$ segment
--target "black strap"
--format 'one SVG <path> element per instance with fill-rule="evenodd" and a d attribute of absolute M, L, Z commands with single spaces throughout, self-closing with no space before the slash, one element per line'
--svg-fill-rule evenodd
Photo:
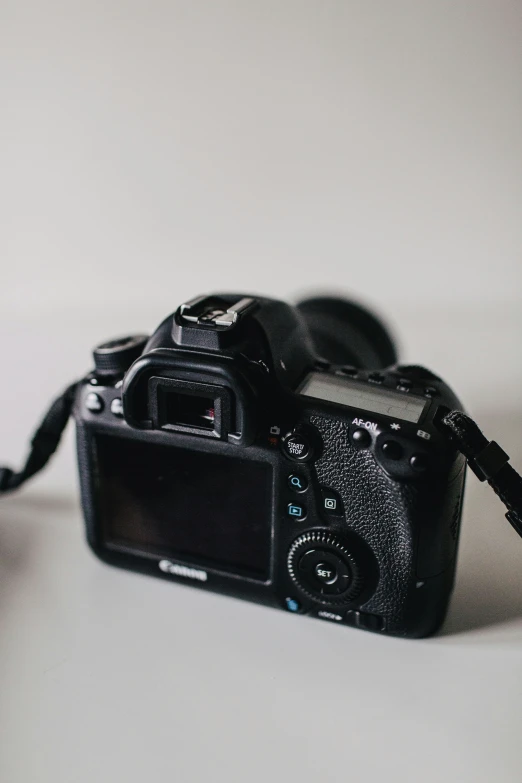
<path fill-rule="evenodd" d="M 466 458 L 471 469 L 481 481 L 487 481 L 508 510 L 506 517 L 518 534 L 522 537 L 522 478 L 509 463 L 509 457 L 495 441 L 488 441 L 475 422 L 463 412 L 457 411 L 448 412 L 442 419 L 441 423 L 449 432 Z"/>
<path fill-rule="evenodd" d="M 63 432 L 67 424 L 72 408 L 78 383 L 73 383 L 53 402 L 31 442 L 31 448 L 25 464 L 21 471 L 17 473 L 6 467 L 0 467 L 0 493 L 14 490 L 44 467 L 58 446 Z"/>

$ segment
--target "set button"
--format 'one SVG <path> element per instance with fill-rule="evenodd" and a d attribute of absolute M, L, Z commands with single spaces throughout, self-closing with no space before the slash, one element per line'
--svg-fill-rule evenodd
<path fill-rule="evenodd" d="M 321 562 L 317 563 L 314 569 L 316 578 L 325 585 L 331 585 L 335 583 L 338 579 L 338 575 L 336 567 L 330 563 Z"/>
<path fill-rule="evenodd" d="M 353 578 L 351 569 L 344 557 L 327 549 L 313 548 L 306 552 L 300 559 L 298 565 L 299 576 L 311 591 L 320 595 L 338 596 L 346 592 L 351 585 Z"/>

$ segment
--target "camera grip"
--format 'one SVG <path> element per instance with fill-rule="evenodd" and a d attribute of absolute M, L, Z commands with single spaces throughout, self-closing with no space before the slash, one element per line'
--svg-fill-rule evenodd
<path fill-rule="evenodd" d="M 425 628 L 419 635 L 431 632 L 442 620 L 452 587 L 463 489 L 464 473 L 462 459 L 455 467 L 455 459 L 425 479 L 413 481 L 400 481 L 390 478 L 379 465 L 371 452 L 355 448 L 350 441 L 348 424 L 340 420 L 312 415 L 310 421 L 320 433 L 324 443 L 324 449 L 315 466 L 319 483 L 334 488 L 341 497 L 345 508 L 347 529 L 359 535 L 371 548 L 378 562 L 379 578 L 375 592 L 361 608 L 365 611 L 385 618 L 388 630 L 394 634 L 415 635 L 416 626 Z M 426 623 L 431 627 L 425 632 Z"/>

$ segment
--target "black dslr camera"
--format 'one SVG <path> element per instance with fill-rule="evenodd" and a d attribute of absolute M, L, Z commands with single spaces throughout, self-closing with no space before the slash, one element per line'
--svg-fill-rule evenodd
<path fill-rule="evenodd" d="M 140 336 L 107 342 L 94 350 L 95 370 L 78 385 L 74 404 L 82 495 L 89 544 L 98 556 L 109 563 L 342 624 L 398 636 L 419 637 L 435 632 L 444 617 L 454 579 L 466 460 L 437 426 L 437 418 L 460 403 L 442 380 L 421 366 L 397 366 L 394 346 L 383 325 L 362 307 L 340 299 L 311 299 L 295 307 L 262 297 L 218 295 L 200 297 L 183 305 L 148 338 Z"/>

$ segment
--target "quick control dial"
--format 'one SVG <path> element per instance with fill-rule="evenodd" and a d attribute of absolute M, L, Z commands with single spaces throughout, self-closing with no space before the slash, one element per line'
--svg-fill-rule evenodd
<path fill-rule="evenodd" d="M 354 554 L 350 543 L 330 531 L 319 530 L 304 533 L 293 542 L 288 553 L 287 564 L 291 579 L 304 593 L 318 602 L 333 605 L 347 604 L 359 596 L 363 587 L 361 568 Z"/>

